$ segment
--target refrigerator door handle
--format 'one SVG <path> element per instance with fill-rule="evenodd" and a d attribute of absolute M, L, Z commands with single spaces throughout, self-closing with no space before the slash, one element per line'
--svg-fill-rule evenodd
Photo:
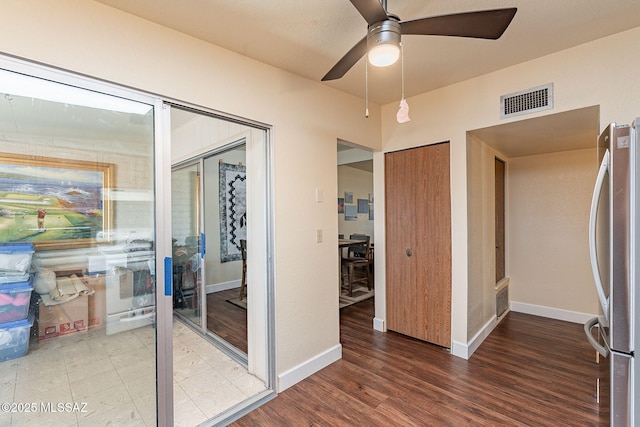
<path fill-rule="evenodd" d="M 584 328 L 585 333 L 589 342 L 592 346 L 595 349 L 604 357 L 608 357 L 609 351 L 606 346 L 601 345 L 593 336 L 592 331 L 591 333 L 592 328 L 596 326 L 599 322 L 598 317 L 594 317 L 585 323 Z"/>
<path fill-rule="evenodd" d="M 609 303 L 608 298 L 605 293 L 598 264 L 596 241 L 596 227 L 597 211 L 604 183 L 604 179 L 609 169 L 609 150 L 606 150 L 603 157 L 597 176 L 593 195 L 591 205 L 589 221 L 589 248 L 592 271 L 600 304 L 605 315 L 608 319 L 608 307 Z"/>

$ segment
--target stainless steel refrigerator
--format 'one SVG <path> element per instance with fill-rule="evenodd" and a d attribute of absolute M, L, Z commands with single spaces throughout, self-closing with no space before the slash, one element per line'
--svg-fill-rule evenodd
<path fill-rule="evenodd" d="M 598 158 L 600 162 L 591 207 L 589 230 L 590 256 L 594 279 L 602 313 L 585 324 L 585 331 L 590 342 L 599 353 L 601 363 L 607 370 L 599 385 L 602 402 L 609 411 L 612 426 L 629 426 L 640 425 L 640 408 L 637 401 L 640 392 L 639 371 L 634 354 L 634 343 L 640 343 L 638 336 L 640 328 L 636 323 L 640 317 L 635 315 L 635 306 L 640 307 L 639 300 L 640 292 L 636 292 L 638 260 L 638 227 L 640 223 L 638 213 L 638 146 L 640 131 L 640 119 L 636 119 L 632 126 L 611 123 L 598 139 Z"/>

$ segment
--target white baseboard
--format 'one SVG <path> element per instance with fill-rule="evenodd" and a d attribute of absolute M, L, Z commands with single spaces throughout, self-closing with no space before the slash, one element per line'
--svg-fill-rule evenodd
<path fill-rule="evenodd" d="M 471 356 L 480 346 L 484 340 L 488 337 L 498 324 L 498 319 L 494 315 L 474 336 L 468 343 L 462 343 L 453 341 L 451 351 L 452 354 L 463 359 L 468 360 Z"/>
<path fill-rule="evenodd" d="M 468 349 L 469 357 L 478 349 L 484 340 L 488 337 L 498 324 L 496 316 L 493 316 L 474 336 L 470 341 L 468 345 Z"/>
<path fill-rule="evenodd" d="M 374 318 L 373 321 L 373 329 L 377 331 L 384 332 L 386 332 L 386 328 L 385 321 L 382 319 L 378 318 Z"/>
<path fill-rule="evenodd" d="M 570 322 L 583 324 L 596 315 L 590 314 L 582 313 L 559 309 L 511 301 L 509 304 L 509 311 L 524 313 Z M 499 320 L 494 315 L 468 343 L 463 343 L 454 341 L 450 352 L 454 355 L 468 360 L 495 328 L 507 313 L 504 313 Z"/>
<path fill-rule="evenodd" d="M 277 391 L 281 392 L 338 360 L 342 358 L 342 347 L 340 343 L 322 353 L 283 373 L 278 375 L 278 382 Z"/>
<path fill-rule="evenodd" d="M 509 306 L 511 311 L 529 314 L 575 323 L 583 324 L 595 316 L 595 314 L 589 314 L 554 308 L 523 303 L 512 301 L 510 301 Z"/>
<path fill-rule="evenodd" d="M 241 283 L 241 279 L 231 281 L 213 284 L 206 285 L 206 293 L 208 294 L 222 291 L 236 288 L 240 287 Z"/>
<path fill-rule="evenodd" d="M 452 341 L 451 352 L 452 355 L 462 358 L 466 360 L 469 358 L 468 345 L 465 343 L 458 342 L 456 341 Z"/>

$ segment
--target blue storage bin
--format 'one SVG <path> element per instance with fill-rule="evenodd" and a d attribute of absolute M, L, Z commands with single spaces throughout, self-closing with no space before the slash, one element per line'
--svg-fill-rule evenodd
<path fill-rule="evenodd" d="M 32 243 L 26 242 L 19 242 L 15 243 L 0 243 L 0 275 L 5 276 L 22 276 L 28 273 L 30 269 L 32 257 L 34 253 L 34 248 Z"/>
<path fill-rule="evenodd" d="M 0 324 L 0 362 L 16 358 L 25 356 L 28 351 L 30 336 L 30 330 L 33 324 L 33 316 L 29 316 L 29 318 L 18 321 Z"/>
<path fill-rule="evenodd" d="M 32 281 L 30 277 L 28 281 L 0 284 L 0 324 L 26 319 L 28 314 L 31 296 L 33 289 Z"/>

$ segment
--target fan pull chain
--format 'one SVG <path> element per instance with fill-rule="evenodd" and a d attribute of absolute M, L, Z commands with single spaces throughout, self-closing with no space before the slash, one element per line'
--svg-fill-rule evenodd
<path fill-rule="evenodd" d="M 407 102 L 405 98 L 404 79 L 404 56 L 403 45 L 404 44 L 400 43 L 401 65 L 401 91 L 402 91 L 400 104 L 399 109 L 397 113 L 397 122 L 401 124 L 405 123 L 410 121 L 409 114 L 409 107 Z"/>
<path fill-rule="evenodd" d="M 367 56 L 365 63 L 365 118 L 369 118 L 369 114 L 368 103 L 369 105 L 368 96 L 368 53 Z"/>
<path fill-rule="evenodd" d="M 402 41 L 400 44 L 401 65 L 401 99 L 404 100 L 405 98 L 404 77 L 404 50 Z"/>

